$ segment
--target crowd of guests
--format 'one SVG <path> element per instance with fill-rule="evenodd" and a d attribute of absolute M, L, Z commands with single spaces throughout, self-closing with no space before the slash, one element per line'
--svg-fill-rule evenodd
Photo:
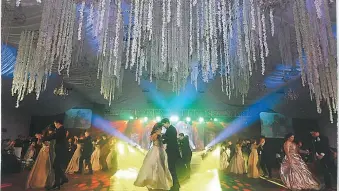
<path fill-rule="evenodd" d="M 60 186 L 68 182 L 67 174 L 82 174 L 86 168 L 89 171 L 85 174 L 93 174 L 93 171 L 108 171 L 114 174 L 117 170 L 117 163 L 116 140 L 114 137 L 109 137 L 104 134 L 95 138 L 91 137 L 90 132 L 86 131 L 78 136 L 71 135 L 63 126 L 62 121 L 56 120 L 53 125 L 49 126 L 40 134 L 36 134 L 35 137 L 26 137 L 20 136 L 14 141 L 8 140 L 4 140 L 2 144 L 2 170 L 6 170 L 6 165 L 11 172 L 20 172 L 23 164 L 30 169 L 26 184 L 26 188 L 37 188 L 60 189 Z"/>
<path fill-rule="evenodd" d="M 281 180 L 288 189 L 295 190 L 321 190 L 323 187 L 328 190 L 333 190 L 333 185 L 332 181 L 337 179 L 336 164 L 336 151 L 332 150 L 329 145 L 328 138 L 320 135 L 319 131 L 315 130 L 311 132 L 312 138 L 311 148 L 305 150 L 301 141 L 295 141 L 294 134 L 290 133 L 286 135 L 283 147 L 280 152 L 275 153 L 268 144 L 265 137 L 261 137 L 258 142 L 255 140 L 238 140 L 234 147 L 231 141 L 226 141 L 221 144 L 220 157 L 220 169 L 226 173 L 237 174 L 246 174 L 250 178 L 258 178 L 261 176 L 268 178 L 272 178 L 272 153 L 276 154 L 276 158 L 280 165 L 279 175 Z M 315 176 L 323 173 L 324 185 L 321 185 L 319 179 Z M 313 166 L 316 168 L 311 168 Z"/>

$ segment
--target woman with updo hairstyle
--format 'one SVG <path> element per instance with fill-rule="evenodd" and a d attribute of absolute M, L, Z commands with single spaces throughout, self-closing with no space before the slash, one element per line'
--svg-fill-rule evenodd
<path fill-rule="evenodd" d="M 282 162 L 280 169 L 280 176 L 282 181 L 288 189 L 293 190 L 320 190 L 320 184 L 310 171 L 305 163 L 299 153 L 300 151 L 295 142 L 294 141 L 294 133 L 290 133 L 285 136 L 284 148 L 285 156 Z"/>
<path fill-rule="evenodd" d="M 170 190 L 173 184 L 172 177 L 170 173 L 168 168 L 167 155 L 164 147 L 162 143 L 161 137 L 162 123 L 156 123 L 153 127 L 150 136 L 150 140 L 153 144 L 153 145 L 148 152 L 144 159 L 142 167 L 141 167 L 134 185 L 140 187 L 146 187 L 150 190 Z"/>

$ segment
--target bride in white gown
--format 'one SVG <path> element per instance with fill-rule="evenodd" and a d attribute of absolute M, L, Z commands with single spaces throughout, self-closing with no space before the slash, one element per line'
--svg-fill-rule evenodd
<path fill-rule="evenodd" d="M 75 142 L 77 146 L 77 147 L 69 163 L 65 172 L 65 173 L 70 174 L 72 174 L 79 171 L 80 160 L 81 154 L 82 145 L 79 143 L 77 138 L 76 137 Z"/>
<path fill-rule="evenodd" d="M 168 168 L 167 155 L 161 141 L 161 136 L 162 124 L 158 123 L 154 125 L 151 134 L 151 141 L 153 142 L 153 146 L 148 152 L 143 162 L 143 164 L 139 171 L 138 176 L 134 184 L 135 186 L 142 187 L 146 187 L 151 190 L 151 189 L 162 190 L 170 190 L 173 183 L 171 175 Z"/>

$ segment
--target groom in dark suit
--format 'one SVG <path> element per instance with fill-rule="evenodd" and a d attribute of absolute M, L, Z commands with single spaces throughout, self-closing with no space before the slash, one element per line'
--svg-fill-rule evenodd
<path fill-rule="evenodd" d="M 48 137 L 44 137 L 43 136 L 42 141 L 49 141 L 54 139 L 56 140 L 55 149 L 55 157 L 53 166 L 55 175 L 55 182 L 52 188 L 49 189 L 60 189 L 60 185 L 61 185 L 68 182 L 68 180 L 66 176 L 65 175 L 64 169 L 67 157 L 67 146 L 66 131 L 61 120 L 56 120 L 54 121 L 54 125 L 56 128 L 56 132 Z"/>
<path fill-rule="evenodd" d="M 263 137 L 260 137 L 259 145 L 261 145 L 258 147 L 259 163 L 260 167 L 262 170 L 264 174 L 264 176 L 269 176 L 267 177 L 272 178 L 272 171 L 270 159 L 269 153 L 270 151 L 268 147 L 267 146 L 266 142 L 266 138 L 262 136 Z"/>
<path fill-rule="evenodd" d="M 336 170 L 337 170 L 331 161 L 330 155 L 331 155 L 330 149 L 329 142 L 328 138 L 325 136 L 321 136 L 318 130 L 314 130 L 310 132 L 313 138 L 312 143 L 313 149 L 312 147 L 312 152 L 316 161 L 318 161 L 321 169 L 324 175 L 325 184 L 326 188 L 327 189 L 331 190 L 332 188 L 332 180 L 331 176 L 333 176 L 336 174 Z"/>
<path fill-rule="evenodd" d="M 163 136 L 163 144 L 167 144 L 166 151 L 166 152 L 168 156 L 168 167 L 173 179 L 173 186 L 170 191 L 179 191 L 180 186 L 177 175 L 176 168 L 176 163 L 177 161 L 180 157 L 180 153 L 178 144 L 177 139 L 177 131 L 175 127 L 171 125 L 169 120 L 168 118 L 164 118 L 161 122 L 166 129 L 167 129 L 165 134 Z"/>

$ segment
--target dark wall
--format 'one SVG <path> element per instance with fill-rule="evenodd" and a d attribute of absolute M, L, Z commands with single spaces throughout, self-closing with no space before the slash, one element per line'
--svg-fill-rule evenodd
<path fill-rule="evenodd" d="M 310 131 L 313 129 L 317 129 L 317 131 L 319 127 L 318 126 L 317 120 L 307 119 L 301 119 L 293 118 L 292 121 L 292 123 L 295 135 L 295 140 L 298 141 L 302 141 L 303 143 L 304 148 L 311 148 L 311 142 L 312 136 L 311 138 Z"/>
<path fill-rule="evenodd" d="M 56 120 L 64 120 L 65 116 L 65 114 L 63 113 L 61 114 L 50 116 L 32 116 L 31 119 L 30 130 L 29 132 L 30 136 L 34 136 L 37 133 L 41 133 L 43 129 L 44 129 L 49 125 L 53 125 L 53 121 Z"/>

